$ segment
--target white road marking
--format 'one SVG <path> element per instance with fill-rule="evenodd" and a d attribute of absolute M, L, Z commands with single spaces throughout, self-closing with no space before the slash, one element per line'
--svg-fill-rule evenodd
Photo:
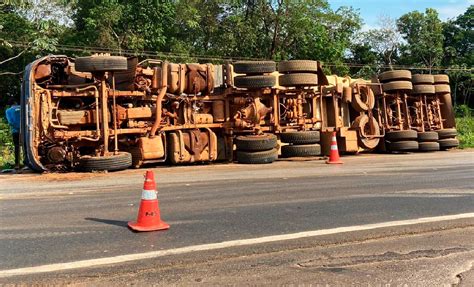
<path fill-rule="evenodd" d="M 309 237 L 351 232 L 369 230 L 381 228 L 403 226 L 459 219 L 474 218 L 474 213 L 466 213 L 453 215 L 421 218 L 406 220 L 393 221 L 371 224 L 335 228 L 301 232 L 289 234 L 277 235 L 255 238 L 238 240 L 190 246 L 172 249 L 133 254 L 122 255 L 110 257 L 69 262 L 5 270 L 0 270 L 0 278 L 22 275 L 27 275 L 84 268 L 93 267 L 127 262 L 173 255 L 202 251 L 207 251 L 232 247 L 245 246 L 266 243 L 298 239 Z"/>

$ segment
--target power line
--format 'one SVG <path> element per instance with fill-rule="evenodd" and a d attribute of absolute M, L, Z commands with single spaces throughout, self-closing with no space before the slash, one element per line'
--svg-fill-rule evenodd
<path fill-rule="evenodd" d="M 70 45 L 64 44 L 60 44 L 55 46 L 62 51 L 84 52 L 97 53 L 111 53 L 132 56 L 158 57 L 177 58 L 190 58 L 198 60 L 221 61 L 248 60 L 266 60 L 262 58 L 238 57 L 213 56 L 203 55 L 195 55 L 182 53 L 164 52 L 143 51 L 139 52 L 131 50 L 114 48 L 109 48 L 85 46 Z M 390 65 L 363 64 L 342 62 L 339 64 L 334 64 L 324 63 L 324 66 L 329 67 L 339 67 L 343 65 L 354 68 L 360 68 L 367 67 L 381 69 L 393 69 L 443 71 L 462 71 L 471 72 L 474 68 L 455 68 L 438 66 L 434 67 L 420 66 L 396 65 L 388 66 Z M 9 41 L 9 43 L 16 47 L 30 47 L 32 44 L 16 41 Z"/>

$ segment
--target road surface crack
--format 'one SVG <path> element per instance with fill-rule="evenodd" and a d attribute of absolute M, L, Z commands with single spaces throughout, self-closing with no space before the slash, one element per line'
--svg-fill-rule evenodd
<path fill-rule="evenodd" d="M 457 253 L 467 252 L 470 249 L 462 248 L 447 248 L 449 249 L 436 250 L 432 249 L 426 250 L 417 250 L 406 253 L 401 253 L 389 251 L 382 254 L 362 256 L 338 257 L 330 257 L 313 259 L 295 264 L 301 268 L 319 268 L 332 270 L 356 265 L 400 261 L 415 260 L 425 258 L 435 258 L 442 257 Z M 330 264 L 322 264 L 329 261 L 334 262 Z"/>

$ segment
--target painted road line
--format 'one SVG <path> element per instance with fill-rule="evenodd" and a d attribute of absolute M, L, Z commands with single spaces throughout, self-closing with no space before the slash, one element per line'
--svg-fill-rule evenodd
<path fill-rule="evenodd" d="M 238 240 L 190 246 L 172 249 L 132 254 L 122 255 L 110 257 L 69 262 L 5 270 L 0 270 L 0 278 L 22 275 L 30 275 L 34 274 L 69 270 L 107 265 L 127 262 L 173 255 L 202 251 L 207 251 L 226 248 L 244 246 L 305 238 L 325 235 L 377 229 L 382 228 L 403 226 L 452 220 L 474 218 L 474 213 L 459 214 L 444 216 L 430 217 L 406 220 L 392 221 L 380 223 L 335 228 L 294 233 L 290 234 L 277 235 L 255 238 Z"/>

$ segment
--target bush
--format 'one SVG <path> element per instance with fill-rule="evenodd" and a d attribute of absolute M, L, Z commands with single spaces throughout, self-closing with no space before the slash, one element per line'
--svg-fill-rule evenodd
<path fill-rule="evenodd" d="M 455 111 L 456 117 L 463 118 L 467 118 L 471 117 L 472 113 L 472 112 L 468 105 L 457 105 Z"/>
<path fill-rule="evenodd" d="M 460 147 L 463 148 L 473 148 L 474 146 L 474 118 L 469 116 L 470 117 L 460 117 L 456 118 L 456 126 L 458 131 L 460 143 Z"/>
<path fill-rule="evenodd" d="M 8 124 L 4 118 L 0 116 L 0 169 L 13 168 L 14 166 L 14 145 L 12 139 L 11 132 Z"/>

